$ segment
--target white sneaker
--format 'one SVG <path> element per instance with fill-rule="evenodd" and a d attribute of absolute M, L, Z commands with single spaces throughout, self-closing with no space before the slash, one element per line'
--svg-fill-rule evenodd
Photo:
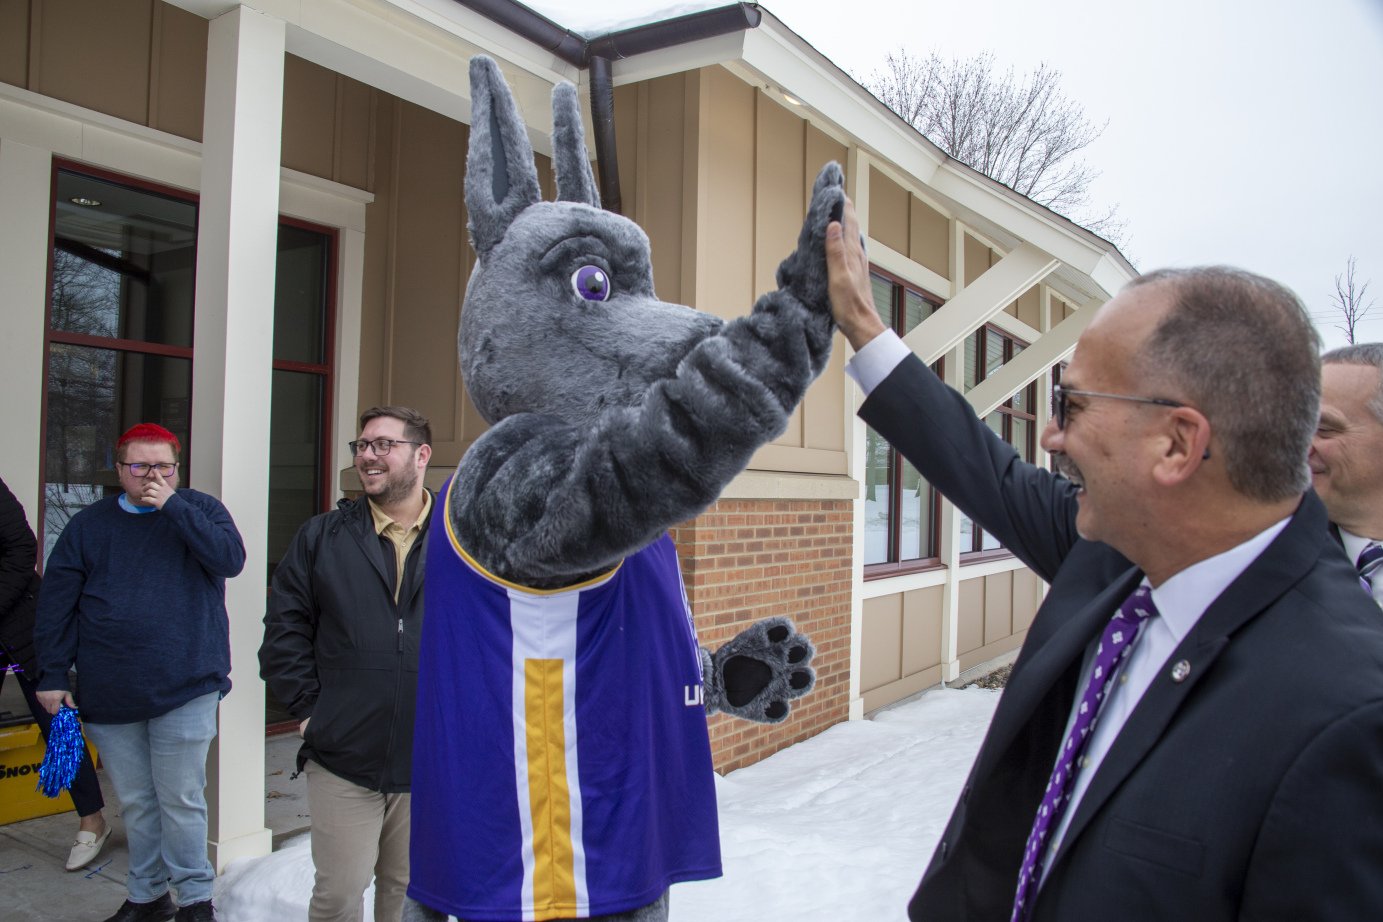
<path fill-rule="evenodd" d="M 79 831 L 68 857 L 65 870 L 71 871 L 81 869 L 90 863 L 99 854 L 110 835 L 112 830 L 111 824 L 107 824 L 104 830 L 99 836 L 95 833 L 87 831 Z"/>

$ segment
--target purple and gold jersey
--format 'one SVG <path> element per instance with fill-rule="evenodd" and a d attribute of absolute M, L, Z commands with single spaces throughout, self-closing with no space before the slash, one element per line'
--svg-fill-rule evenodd
<path fill-rule="evenodd" d="M 529 589 L 498 579 L 469 558 L 453 532 L 442 501 L 447 540 L 429 542 L 413 762 L 410 896 L 425 905 L 476 922 L 578 918 L 625 911 L 648 904 L 675 882 L 716 877 L 721 873 L 713 770 L 703 703 L 699 654 L 673 543 L 666 535 L 599 578 L 552 592 Z"/>

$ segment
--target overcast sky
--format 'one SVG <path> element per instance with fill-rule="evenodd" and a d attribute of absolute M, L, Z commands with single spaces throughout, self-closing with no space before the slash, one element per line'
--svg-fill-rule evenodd
<path fill-rule="evenodd" d="M 896 49 L 968 56 L 990 50 L 998 63 L 1026 72 L 1045 60 L 1063 73 L 1062 87 L 1097 123 L 1109 119 L 1105 134 L 1084 153 L 1101 174 L 1094 187 L 1095 202 L 1116 204 L 1127 223 L 1125 252 L 1141 270 L 1219 262 L 1241 266 L 1285 282 L 1306 301 L 1327 346 L 1344 343 L 1330 299 L 1351 253 L 1376 305 L 1359 329 L 1359 340 L 1383 340 L 1383 12 L 1383 0 L 1170 0 L 1138 4 L 1088 0 L 863 0 L 777 0 L 761 4 L 844 70 L 864 78 Z M 583 33 L 723 4 L 718 2 L 647 0 L 535 0 L 527 5 Z"/>

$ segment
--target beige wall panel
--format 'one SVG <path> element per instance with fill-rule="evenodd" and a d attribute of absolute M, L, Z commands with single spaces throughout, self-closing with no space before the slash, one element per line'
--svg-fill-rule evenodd
<path fill-rule="evenodd" d="M 642 164 L 639 145 L 640 133 L 646 131 L 648 82 L 617 86 L 613 89 L 615 134 L 618 176 L 621 192 L 623 214 L 640 222 L 641 207 L 638 171 Z M 599 170 L 597 164 L 596 175 L 599 183 Z"/>
<path fill-rule="evenodd" d="M 867 691 L 901 679 L 901 651 L 903 631 L 903 597 L 901 593 L 864 600 L 861 659 L 861 691 Z"/>
<path fill-rule="evenodd" d="M 336 75 L 324 68 L 290 54 L 285 56 L 282 140 L 282 162 L 284 166 L 320 177 L 332 178 L 336 127 Z"/>
<path fill-rule="evenodd" d="M 869 222 L 868 235 L 900 253 L 909 253 L 910 195 L 904 188 L 872 167 L 869 178 Z"/>
<path fill-rule="evenodd" d="M 370 87 L 344 76 L 337 76 L 336 146 L 333 178 L 338 182 L 360 189 L 372 189 L 372 182 L 370 157 L 371 147 L 370 142 L 376 95 Z"/>
<path fill-rule="evenodd" d="M 981 242 L 967 233 L 964 238 L 964 267 L 965 285 L 970 285 L 991 266 L 991 250 Z"/>
<path fill-rule="evenodd" d="M 909 676 L 940 665 L 942 658 L 942 623 L 944 607 L 943 588 L 937 586 L 908 592 L 903 595 L 902 654 L 902 676 Z"/>
<path fill-rule="evenodd" d="M 984 624 L 985 620 L 984 601 L 984 578 L 962 579 L 957 585 L 958 599 L 957 652 L 962 653 L 979 648 L 984 644 Z"/>
<path fill-rule="evenodd" d="M 28 81 L 30 21 L 30 0 L 0 0 L 0 82 L 21 87 L 27 87 Z"/>
<path fill-rule="evenodd" d="M 910 227 L 908 256 L 944 278 L 950 278 L 950 248 L 952 237 L 949 218 L 910 194 Z"/>
<path fill-rule="evenodd" d="M 360 354 L 357 412 L 383 402 L 385 392 L 384 375 L 387 340 L 385 333 L 386 305 L 390 302 L 389 286 L 392 278 L 391 257 L 393 250 L 391 239 L 395 218 L 395 155 L 399 141 L 397 128 L 400 99 L 380 93 L 376 110 L 375 129 L 371 144 L 375 175 L 374 200 L 366 206 L 366 230 L 362 287 Z"/>
<path fill-rule="evenodd" d="M 959 655 L 957 659 L 960 671 L 962 672 L 1018 649 L 1021 645 L 1025 635 L 1013 635 L 1001 639 L 992 644 L 987 644 Z"/>
<path fill-rule="evenodd" d="M 704 192 L 705 212 L 699 215 L 696 308 L 730 319 L 745 314 L 752 305 L 754 294 L 754 197 L 755 89 L 718 67 L 701 71 L 702 92 L 710 95 L 702 109 L 711 114 L 701 129 L 704 134 L 700 148 L 707 160 L 700 172 L 708 182 Z"/>
<path fill-rule="evenodd" d="M 1041 310 L 1040 287 L 1035 285 L 1018 298 L 1016 316 L 1021 321 L 1036 329 L 1040 329 Z"/>
<path fill-rule="evenodd" d="M 155 4 L 155 46 L 151 76 L 150 127 L 197 141 L 202 137 L 208 25 L 207 20 L 169 4 Z"/>
<path fill-rule="evenodd" d="M 984 643 L 989 644 L 1012 634 L 1013 582 L 1011 572 L 1004 572 L 991 575 L 985 578 L 984 604 Z"/>
<path fill-rule="evenodd" d="M 1015 633 L 1026 631 L 1031 624 L 1042 598 L 1042 581 L 1032 570 L 1024 569 L 1013 571 L 1013 629 Z"/>
<path fill-rule="evenodd" d="M 466 401 L 462 399 L 455 343 L 469 248 L 464 229 L 463 174 L 467 135 L 465 125 L 405 102 L 400 105 L 399 145 L 395 152 L 395 243 L 391 263 L 390 317 L 385 332 L 390 345 L 386 396 L 390 402 L 417 407 L 432 419 L 437 454 L 450 454 L 449 449 L 463 438 Z M 439 458 L 440 463 L 453 463 L 457 459 Z"/>
<path fill-rule="evenodd" d="M 808 392 L 803 408 L 804 420 L 804 444 L 805 448 L 845 452 L 846 424 L 845 402 L 847 390 L 844 386 L 845 349 L 838 339 L 827 367 Z M 845 167 L 849 149 L 810 125 L 806 125 L 806 148 L 803 197 L 804 208 L 810 200 L 810 190 L 821 167 L 833 160 Z"/>
<path fill-rule="evenodd" d="M 864 712 L 868 714 L 881 708 L 940 684 L 942 680 L 942 671 L 940 666 L 936 666 L 897 681 L 863 693 L 861 697 Z"/>
<path fill-rule="evenodd" d="M 96 4 L 85 0 L 50 0 L 33 8 L 35 44 L 32 49 L 37 74 L 30 90 L 105 113 L 138 124 L 147 124 L 153 0 L 108 0 Z"/>
<path fill-rule="evenodd" d="M 684 241 L 684 170 L 695 170 L 694 155 L 687 150 L 686 102 L 688 75 L 677 74 L 647 82 L 646 113 L 640 120 L 638 173 L 634 184 L 622 190 L 628 214 L 631 197 L 637 190 L 639 209 L 635 218 L 649 236 L 655 289 L 661 299 L 674 303 L 685 303 L 686 294 L 682 290 Z"/>
<path fill-rule="evenodd" d="M 778 263 L 794 249 L 805 211 L 805 124 L 802 119 L 767 98 L 763 92 L 756 90 L 754 213 L 754 253 L 753 297 L 776 288 L 775 274 Z M 804 406 L 799 404 L 791 415 L 784 433 L 774 440 L 774 444 L 798 447 L 804 446 Z"/>
<path fill-rule="evenodd" d="M 805 166 L 805 121 L 770 99 L 761 91 L 756 91 L 755 200 L 755 252 L 754 291 L 756 295 L 776 288 L 775 274 L 778 264 L 793 251 L 806 209 L 808 188 Z"/>

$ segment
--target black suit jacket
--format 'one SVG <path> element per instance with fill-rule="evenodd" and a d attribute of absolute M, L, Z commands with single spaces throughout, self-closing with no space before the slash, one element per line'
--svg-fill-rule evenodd
<path fill-rule="evenodd" d="M 1383 920 L 1383 622 L 1336 544 L 1328 539 L 1325 510 L 1309 493 L 1282 533 L 1206 611 L 1135 708 L 1079 803 L 1035 903 L 1033 919 L 1054 922 L 1093 920 Z M 1022 461 L 977 418 L 963 399 L 910 356 L 870 395 L 859 415 L 903 453 L 930 482 L 1052 585 L 1032 624 L 961 797 L 908 909 L 912 920 L 1008 920 L 1021 854 L 1074 698 L 1083 655 L 1121 600 L 1139 583 L 1142 573 L 1110 546 L 1081 539 L 1075 531 L 1076 493 L 1068 481 Z M 1184 660 L 1191 668 L 1182 681 L 1173 679 L 1171 665 Z"/>

